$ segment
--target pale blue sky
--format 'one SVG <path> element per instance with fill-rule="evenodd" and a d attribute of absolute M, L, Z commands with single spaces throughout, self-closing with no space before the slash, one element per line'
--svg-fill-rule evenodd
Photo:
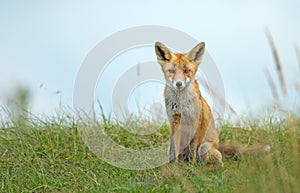
<path fill-rule="evenodd" d="M 130 27 L 144 25 L 159 25 L 171 27 L 186 32 L 200 41 L 206 41 L 207 49 L 217 65 L 224 83 L 227 101 L 240 113 L 263 108 L 272 103 L 273 97 L 263 72 L 265 68 L 269 69 L 277 82 L 273 57 L 267 40 L 264 31 L 267 26 L 272 33 L 282 61 L 289 91 L 289 99 L 291 104 L 300 104 L 299 97 L 295 91 L 294 84 L 297 79 L 300 83 L 300 72 L 294 48 L 295 43 L 300 44 L 300 27 L 299 23 L 300 13 L 300 1 L 296 0 L 242 1 L 235 0 L 227 1 L 204 1 L 188 0 L 183 2 L 175 1 L 135 1 L 131 0 L 125 1 L 27 1 L 0 1 L 0 89 L 0 102 L 3 103 L 17 85 L 27 85 L 33 92 L 32 111 L 38 113 L 51 113 L 58 107 L 60 95 L 54 93 L 61 90 L 62 104 L 72 106 L 72 94 L 75 78 L 82 62 L 91 49 L 98 43 L 113 33 Z M 155 59 L 154 51 L 144 48 L 145 56 L 135 57 L 132 62 L 143 62 L 146 58 Z M 117 66 L 120 60 L 122 56 L 113 63 Z M 102 94 L 96 93 L 97 98 Z M 40 88 L 41 83 L 45 86 Z M 105 99 L 101 99 L 104 104 Z"/>

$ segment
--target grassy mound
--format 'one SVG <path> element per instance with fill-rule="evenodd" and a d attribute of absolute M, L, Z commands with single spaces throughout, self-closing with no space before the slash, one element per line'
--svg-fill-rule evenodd
<path fill-rule="evenodd" d="M 32 120 L 24 120 L 5 127 L 0 128 L 0 191 L 5 192 L 279 192 L 296 192 L 300 190 L 300 120 L 296 118 L 289 118 L 278 123 L 258 124 L 254 121 L 248 125 L 247 130 L 232 126 L 228 124 L 222 124 L 220 132 L 220 140 L 237 142 L 246 146 L 260 142 L 268 143 L 272 148 L 270 152 L 265 154 L 255 154 L 244 156 L 238 161 L 224 159 L 224 168 L 216 168 L 212 165 L 202 165 L 183 162 L 178 164 L 169 163 L 153 169 L 145 170 L 128 170 L 115 167 L 103 161 L 91 152 L 82 139 L 78 129 L 84 126 L 71 120 L 57 119 L 48 121 Z M 106 134 L 117 143 L 125 147 L 133 149 L 148 149 L 168 142 L 168 125 L 164 125 L 151 135 L 138 135 L 130 133 L 119 125 L 107 122 L 103 127 Z"/>

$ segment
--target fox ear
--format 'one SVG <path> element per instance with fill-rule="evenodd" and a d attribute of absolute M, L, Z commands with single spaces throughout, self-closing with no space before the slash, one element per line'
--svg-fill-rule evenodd
<path fill-rule="evenodd" d="M 187 55 L 190 61 L 192 61 L 198 64 L 200 64 L 202 60 L 205 50 L 205 44 L 206 43 L 202 42 L 200 43 L 193 48 Z"/>
<path fill-rule="evenodd" d="M 155 45 L 155 50 L 157 58 L 158 63 L 162 64 L 162 63 L 170 61 L 172 54 L 172 53 L 165 45 L 160 42 L 156 42 Z"/>

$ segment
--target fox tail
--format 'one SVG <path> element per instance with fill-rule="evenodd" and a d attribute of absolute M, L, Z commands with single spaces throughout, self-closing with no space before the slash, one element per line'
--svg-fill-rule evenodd
<path fill-rule="evenodd" d="M 262 153 L 269 152 L 271 149 L 270 145 L 258 143 L 259 144 L 255 144 L 248 147 L 241 147 L 232 143 L 227 142 L 223 142 L 219 144 L 218 150 L 225 155 L 226 158 L 237 160 L 241 159 L 241 156 L 244 155 L 248 155 L 256 153 Z"/>

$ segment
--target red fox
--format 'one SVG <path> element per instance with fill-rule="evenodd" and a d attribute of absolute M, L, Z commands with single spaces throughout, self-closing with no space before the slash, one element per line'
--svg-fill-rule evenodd
<path fill-rule="evenodd" d="M 164 74 L 166 83 L 164 93 L 165 105 L 170 125 L 170 143 L 169 156 L 170 162 L 175 156 L 175 162 L 178 163 L 179 155 L 186 159 L 192 158 L 192 161 L 208 162 L 209 160 L 213 160 L 217 164 L 223 166 L 222 157 L 221 152 L 231 154 L 239 152 L 238 148 L 229 144 L 224 144 L 219 147 L 219 137 L 215 126 L 210 107 L 206 101 L 202 96 L 196 79 L 196 73 L 201 62 L 205 51 L 205 43 L 202 42 L 195 46 L 192 50 L 185 54 L 183 53 L 173 53 L 163 44 L 159 42 L 155 42 L 155 50 L 158 62 L 161 66 Z"/>

